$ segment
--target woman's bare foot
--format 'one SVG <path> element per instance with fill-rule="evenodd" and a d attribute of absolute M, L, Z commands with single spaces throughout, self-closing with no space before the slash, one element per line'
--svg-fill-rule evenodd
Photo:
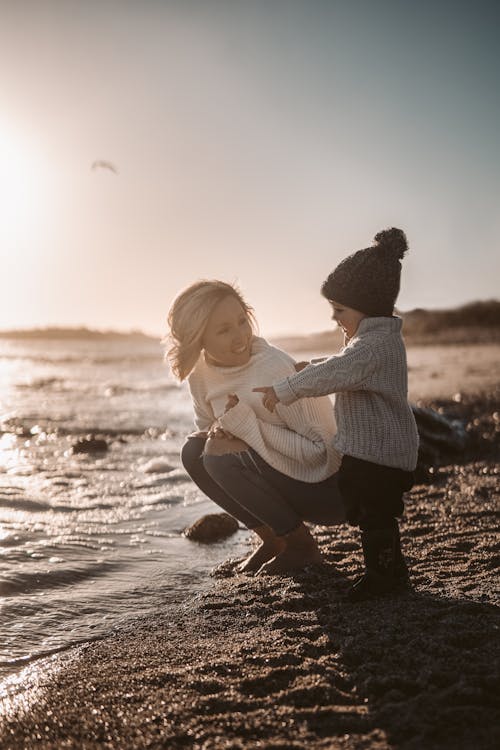
<path fill-rule="evenodd" d="M 262 565 L 258 572 L 258 575 L 272 575 L 290 572 L 290 571 L 301 569 L 309 565 L 322 563 L 322 557 L 316 542 L 305 525 L 301 524 L 298 528 L 286 535 L 280 538 L 284 543 L 284 548 L 277 555 L 267 562 Z"/>
<path fill-rule="evenodd" d="M 285 544 L 281 537 L 278 537 L 270 527 L 265 525 L 261 525 L 252 529 L 255 534 L 259 537 L 262 542 L 256 550 L 244 561 L 236 568 L 240 572 L 249 572 L 258 570 L 264 563 L 270 560 L 278 554 L 284 549 Z"/>
<path fill-rule="evenodd" d="M 269 561 L 279 554 L 284 548 L 284 543 L 279 537 L 275 537 L 272 539 L 267 541 L 263 541 L 255 551 L 242 563 L 236 568 L 240 572 L 251 572 L 259 570 L 263 564 Z"/>

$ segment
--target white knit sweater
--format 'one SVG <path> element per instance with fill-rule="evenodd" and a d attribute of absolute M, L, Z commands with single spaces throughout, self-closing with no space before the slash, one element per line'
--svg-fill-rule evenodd
<path fill-rule="evenodd" d="M 233 435 L 243 440 L 252 448 L 271 466 L 287 476 L 310 483 L 323 481 L 338 470 L 341 458 L 332 444 L 336 429 L 332 403 L 329 398 L 306 398 L 291 406 L 279 405 L 274 413 L 270 413 L 263 405 L 261 393 L 253 393 L 252 388 L 264 385 L 295 372 L 294 361 L 289 355 L 258 337 L 254 337 L 250 361 L 245 365 L 233 367 L 222 367 L 209 364 L 202 354 L 188 379 L 195 413 L 195 424 L 199 431 L 207 430 L 216 422 Z M 238 395 L 239 403 L 224 414 L 228 394 Z"/>
<path fill-rule="evenodd" d="M 289 404 L 300 398 L 335 393 L 335 413 L 338 429 L 333 443 L 339 452 L 379 464 L 411 471 L 416 467 L 418 446 L 418 433 L 414 417 L 407 399 L 407 366 L 405 346 L 401 334 L 402 323 L 401 318 L 395 317 L 369 317 L 362 320 L 355 335 L 339 354 L 330 357 L 320 364 L 312 365 L 293 375 L 273 384 L 276 394 L 282 403 Z"/>

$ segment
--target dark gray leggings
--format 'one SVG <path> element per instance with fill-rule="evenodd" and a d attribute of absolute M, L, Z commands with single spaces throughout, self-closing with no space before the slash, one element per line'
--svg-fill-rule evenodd
<path fill-rule="evenodd" d="M 181 450 L 181 460 L 187 472 L 200 489 L 214 502 L 250 529 L 266 524 L 278 535 L 284 535 L 295 529 L 304 520 L 324 525 L 336 525 L 345 522 L 345 512 L 337 484 L 336 474 L 321 482 L 307 483 L 289 477 L 271 467 L 251 448 L 245 451 L 217 456 L 203 454 L 206 438 L 189 437 Z"/>

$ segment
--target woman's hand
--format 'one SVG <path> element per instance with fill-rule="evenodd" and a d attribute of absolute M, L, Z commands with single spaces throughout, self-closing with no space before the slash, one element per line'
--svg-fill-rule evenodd
<path fill-rule="evenodd" d="M 204 455 L 224 455 L 228 453 L 235 453 L 247 450 L 248 446 L 245 442 L 236 437 L 231 433 L 224 429 L 216 422 L 211 428 L 208 434 L 208 438 L 205 444 Z M 228 398 L 225 407 L 224 413 L 226 413 L 240 402 L 237 394 L 228 394 Z"/>
<path fill-rule="evenodd" d="M 224 455 L 228 453 L 237 453 L 248 449 L 248 445 L 243 441 L 236 437 L 231 433 L 225 430 L 216 422 L 209 431 L 207 440 L 203 451 L 205 455 L 213 455 L 217 456 Z"/>
<path fill-rule="evenodd" d="M 188 438 L 202 438 L 206 439 L 208 436 L 208 432 L 206 431 L 195 431 L 188 436 Z"/>
<path fill-rule="evenodd" d="M 228 399 L 226 403 L 224 413 L 227 413 L 228 411 L 239 403 L 239 399 L 237 395 L 235 394 L 228 394 Z"/>
<path fill-rule="evenodd" d="M 280 402 L 272 386 L 265 386 L 263 387 L 252 388 L 253 392 L 260 392 L 264 394 L 263 399 L 263 404 L 268 411 L 274 412 L 276 405 Z"/>
<path fill-rule="evenodd" d="M 228 440 L 233 439 L 233 435 L 227 431 L 222 428 L 218 423 L 214 423 L 210 429 L 207 436 L 208 439 L 216 440 L 221 439 Z"/>

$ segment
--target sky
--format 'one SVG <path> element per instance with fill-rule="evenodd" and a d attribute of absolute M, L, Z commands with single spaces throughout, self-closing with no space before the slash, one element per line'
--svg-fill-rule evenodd
<path fill-rule="evenodd" d="M 497 37 L 500 3 L 478 0 L 147 0 L 0 0 L 0 329 L 74 325 L 164 335 L 167 309 L 177 292 L 199 278 L 217 278 L 237 283 L 255 310 L 263 335 L 302 334 L 330 327 L 330 310 L 318 291 L 323 280 L 343 257 L 370 244 L 377 230 L 393 225 L 407 232 L 411 252 L 405 257 L 398 309 L 444 308 L 499 296 L 500 280 L 500 48 Z M 91 167 L 97 159 L 110 161 L 118 171 Z"/>

